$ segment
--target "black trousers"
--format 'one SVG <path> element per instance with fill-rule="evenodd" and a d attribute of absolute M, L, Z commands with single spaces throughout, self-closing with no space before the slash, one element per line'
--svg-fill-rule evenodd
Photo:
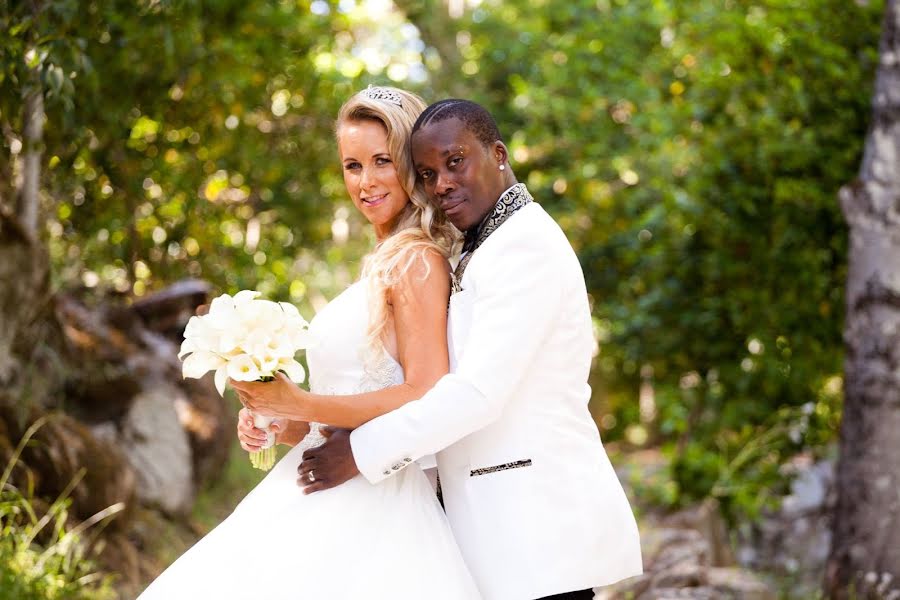
<path fill-rule="evenodd" d="M 594 593 L 592 589 L 586 589 L 588 590 L 583 590 L 571 592 L 546 597 L 536 600 L 593 600 L 594 596 Z"/>

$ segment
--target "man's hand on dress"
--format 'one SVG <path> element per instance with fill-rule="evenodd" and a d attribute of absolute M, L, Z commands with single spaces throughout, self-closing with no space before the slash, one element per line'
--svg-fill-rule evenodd
<path fill-rule="evenodd" d="M 356 476 L 359 472 L 353 456 L 350 441 L 351 430 L 331 427 L 323 427 L 321 433 L 327 438 L 325 443 L 315 448 L 310 448 L 304 452 L 302 461 L 298 469 L 298 484 L 304 488 L 304 495 L 332 488 L 342 484 Z"/>

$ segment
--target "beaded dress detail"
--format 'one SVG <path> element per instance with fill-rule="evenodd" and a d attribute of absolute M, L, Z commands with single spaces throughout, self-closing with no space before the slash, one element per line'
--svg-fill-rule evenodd
<path fill-rule="evenodd" d="M 378 357 L 372 357 L 365 345 L 365 333 L 368 322 L 368 310 L 352 310 L 362 302 L 365 309 L 366 293 L 364 282 L 357 282 L 323 309 L 310 324 L 310 332 L 320 342 L 307 351 L 307 359 L 310 370 L 309 385 L 312 392 L 324 395 L 355 394 L 378 390 L 404 382 L 403 367 L 384 350 Z M 320 424 L 310 423 L 311 431 L 301 443 L 303 449 L 320 445 L 325 440 L 319 432 Z M 341 331 L 348 335 L 335 334 L 335 327 L 339 321 Z"/>

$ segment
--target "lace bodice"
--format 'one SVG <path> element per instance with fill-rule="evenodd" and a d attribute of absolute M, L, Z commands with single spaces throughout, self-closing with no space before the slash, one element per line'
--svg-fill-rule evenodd
<path fill-rule="evenodd" d="M 310 324 L 310 331 L 318 341 L 315 346 L 307 350 L 307 359 L 310 375 L 309 382 L 311 391 L 320 394 L 352 394 L 376 390 L 402 383 L 404 379 L 403 367 L 385 351 L 379 356 L 371 356 L 367 346 L 366 333 L 369 317 L 367 287 L 364 280 L 352 285 L 333 300 L 317 314 Z M 310 432 L 301 444 L 305 447 L 314 447 L 322 442 L 318 424 L 312 423 Z"/>

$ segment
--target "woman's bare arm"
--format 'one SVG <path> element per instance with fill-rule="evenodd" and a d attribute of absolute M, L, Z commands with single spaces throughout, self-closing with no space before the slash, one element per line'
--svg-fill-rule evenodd
<path fill-rule="evenodd" d="M 446 259 L 431 250 L 424 255 L 428 265 L 427 274 L 423 261 L 417 261 L 391 291 L 391 303 L 397 343 L 398 360 L 403 367 L 405 381 L 401 384 L 371 392 L 341 396 L 310 394 L 300 402 L 309 409 L 309 420 L 340 427 L 353 428 L 422 396 L 450 369 L 447 341 L 447 310 L 450 291 L 450 271 Z"/>
<path fill-rule="evenodd" d="M 308 392 L 294 385 L 285 377 L 278 377 L 275 382 L 262 383 L 248 382 L 231 382 L 242 394 L 248 407 L 261 414 L 272 414 L 298 421 L 316 422 L 344 428 L 354 428 L 422 396 L 450 369 L 447 341 L 447 310 L 450 291 L 450 270 L 447 260 L 432 250 L 424 254 L 427 265 L 417 260 L 391 291 L 390 297 L 397 343 L 398 360 L 404 369 L 405 381 L 401 384 L 370 392 L 350 395 L 324 395 Z"/>

